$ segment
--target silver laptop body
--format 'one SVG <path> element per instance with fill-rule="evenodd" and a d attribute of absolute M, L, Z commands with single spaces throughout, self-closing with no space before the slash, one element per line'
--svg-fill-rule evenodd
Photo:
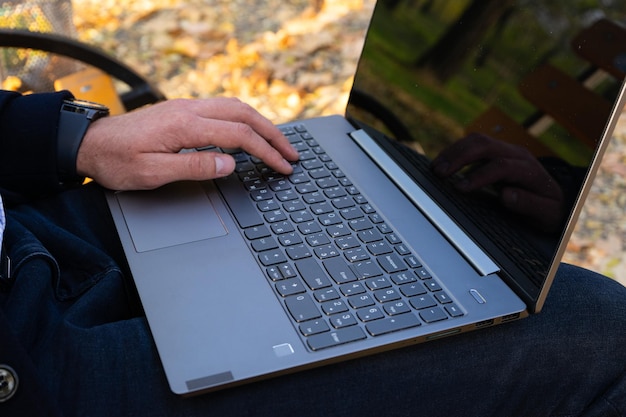
<path fill-rule="evenodd" d="M 428 152 L 416 157 L 392 138 L 395 129 L 370 128 L 374 123 L 361 123 L 360 112 L 376 113 L 376 107 L 364 104 L 363 97 L 371 97 L 396 116 L 401 95 L 369 91 L 372 50 L 399 33 L 390 33 L 394 18 L 408 14 L 377 4 L 346 117 L 334 116 L 298 121 L 281 127 L 303 156 L 292 178 L 278 178 L 256 166 L 257 178 L 250 173 L 247 159 L 231 177 L 214 181 L 174 183 L 150 192 L 108 192 L 107 199 L 172 392 L 183 395 L 197 394 L 508 322 L 540 311 L 590 184 L 624 103 L 624 87 L 617 81 L 611 96 L 612 102 L 595 149 L 588 149 L 577 188 L 557 233 L 534 232 L 526 220 L 512 217 L 490 199 L 480 221 L 451 193 L 442 193 L 447 186 L 417 166 L 419 158 L 432 159 Z M 503 223 L 505 236 L 516 243 L 499 244 L 484 223 Z M 522 240 L 539 255 L 514 257 L 511 252 L 522 252 Z M 574 165 L 579 161 L 556 153 L 550 156 Z M 424 134 L 408 127 L 419 144 Z M 432 146 L 437 153 L 442 145 Z"/>

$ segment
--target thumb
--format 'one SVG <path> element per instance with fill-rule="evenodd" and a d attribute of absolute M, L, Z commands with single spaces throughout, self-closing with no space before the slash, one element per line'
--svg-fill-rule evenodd
<path fill-rule="evenodd" d="M 163 163 L 159 164 L 161 172 L 158 176 L 162 185 L 166 183 L 184 180 L 191 180 L 196 181 L 207 180 L 226 176 L 233 172 L 235 168 L 235 161 L 233 157 L 229 155 L 216 152 L 206 151 L 189 152 L 167 155 L 160 155 L 164 159 Z"/>

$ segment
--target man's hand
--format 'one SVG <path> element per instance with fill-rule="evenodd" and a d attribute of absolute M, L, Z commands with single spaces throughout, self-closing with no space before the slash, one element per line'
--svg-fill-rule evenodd
<path fill-rule="evenodd" d="M 297 161 L 298 154 L 281 132 L 269 121 L 251 107 L 234 98 L 217 98 L 205 100 L 193 100 L 177 99 L 160 103 L 126 114 L 97 120 L 89 127 L 79 150 L 77 160 L 77 172 L 81 175 L 90 177 L 103 186 L 114 190 L 151 189 L 178 180 L 206 180 L 228 175 L 235 169 L 234 159 L 229 155 L 216 152 L 178 152 L 183 149 L 190 149 L 212 145 L 227 148 L 240 148 L 261 159 L 270 167 L 283 174 L 289 174 L 293 171 L 289 161 Z"/>

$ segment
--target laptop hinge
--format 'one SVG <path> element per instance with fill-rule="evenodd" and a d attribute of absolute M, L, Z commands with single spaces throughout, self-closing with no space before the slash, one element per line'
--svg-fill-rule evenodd
<path fill-rule="evenodd" d="M 402 191 L 413 203 L 466 259 L 482 276 L 496 273 L 501 270 L 476 243 L 448 216 L 430 196 L 403 171 L 391 158 L 363 129 L 349 133 L 351 137 Z"/>

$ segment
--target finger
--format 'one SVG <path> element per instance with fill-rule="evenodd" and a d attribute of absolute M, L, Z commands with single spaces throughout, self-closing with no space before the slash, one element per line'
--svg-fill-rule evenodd
<path fill-rule="evenodd" d="M 259 135 L 251 126 L 244 123 L 228 121 L 203 119 L 201 123 L 202 133 L 211 139 L 204 139 L 205 142 L 210 140 L 210 144 L 226 148 L 240 148 L 264 161 L 267 165 L 279 172 L 289 175 L 292 171 L 292 165 L 285 159 L 288 157 L 293 160 L 297 160 L 298 156 L 297 151 L 291 147 L 286 138 L 283 137 L 289 148 L 294 152 L 286 155 L 282 153 L 268 142 L 267 139 Z"/>
<path fill-rule="evenodd" d="M 210 100 L 198 100 L 191 103 L 195 112 L 198 116 L 212 120 L 219 120 L 230 122 L 240 123 L 248 126 L 274 148 L 284 157 L 289 160 L 294 161 L 298 160 L 298 154 L 286 138 L 276 126 L 252 107 L 236 98 L 218 98 Z"/>

